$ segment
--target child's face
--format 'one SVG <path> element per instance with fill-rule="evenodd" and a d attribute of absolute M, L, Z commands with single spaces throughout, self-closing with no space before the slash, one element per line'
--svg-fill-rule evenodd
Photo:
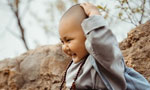
<path fill-rule="evenodd" d="M 61 20 L 59 27 L 59 30 L 60 38 L 63 44 L 62 45 L 63 51 L 72 58 L 73 62 L 77 63 L 78 62 L 88 54 L 88 53 L 85 47 L 85 43 L 86 37 L 85 38 L 84 33 L 81 27 L 80 23 L 77 23 L 76 20 L 70 19 L 69 20 L 65 19 L 66 20 Z"/>

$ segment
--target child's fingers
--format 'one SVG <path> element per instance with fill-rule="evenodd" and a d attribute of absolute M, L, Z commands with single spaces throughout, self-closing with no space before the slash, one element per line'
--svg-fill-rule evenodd
<path fill-rule="evenodd" d="M 93 6 L 91 3 L 87 2 L 79 4 L 82 6 Z"/>
<path fill-rule="evenodd" d="M 84 8 L 86 4 L 87 3 L 81 3 L 80 6 L 82 6 Z"/>
<path fill-rule="evenodd" d="M 83 3 L 81 3 L 80 6 L 83 7 L 84 10 L 87 15 L 89 15 L 89 9 L 88 11 L 89 6 L 87 2 Z"/>
<path fill-rule="evenodd" d="M 88 4 L 89 7 L 89 3 L 87 2 L 83 3 L 80 4 L 80 5 L 85 8 Z"/>
<path fill-rule="evenodd" d="M 81 5 L 86 5 L 87 2 L 83 2 L 85 3 L 81 3 Z"/>
<path fill-rule="evenodd" d="M 84 3 L 87 5 L 93 5 L 91 3 L 87 2 Z"/>
<path fill-rule="evenodd" d="M 92 4 L 88 2 L 84 2 L 86 3 L 81 3 L 80 6 L 83 7 L 84 10 L 87 15 L 88 16 L 97 15 L 101 14 L 100 13 L 97 7 Z"/>
<path fill-rule="evenodd" d="M 92 3 L 86 2 L 82 3 L 85 5 L 90 5 Z"/>

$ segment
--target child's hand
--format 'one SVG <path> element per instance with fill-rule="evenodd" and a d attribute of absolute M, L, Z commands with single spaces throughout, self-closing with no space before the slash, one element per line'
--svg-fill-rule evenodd
<path fill-rule="evenodd" d="M 81 3 L 80 6 L 83 7 L 84 10 L 88 17 L 89 16 L 96 15 L 100 15 L 100 13 L 97 7 L 90 3 L 86 2 L 87 3 Z"/>

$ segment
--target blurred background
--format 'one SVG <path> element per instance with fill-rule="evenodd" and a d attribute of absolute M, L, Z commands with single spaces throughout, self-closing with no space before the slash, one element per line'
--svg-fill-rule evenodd
<path fill-rule="evenodd" d="M 150 20 L 150 0 L 0 0 L 0 60 L 4 59 L 5 58 L 11 58 L 19 55 L 27 51 L 28 50 L 33 49 L 39 46 L 45 45 L 56 44 L 60 42 L 59 37 L 58 31 L 58 27 L 59 21 L 64 12 L 73 5 L 79 3 L 86 2 L 90 2 L 97 6 L 102 14 L 102 15 L 106 20 L 109 26 L 109 27 L 113 32 L 116 36 L 119 43 L 120 42 L 125 38 L 127 37 L 127 33 L 133 28 L 134 28 L 140 24 L 144 23 L 148 20 Z"/>

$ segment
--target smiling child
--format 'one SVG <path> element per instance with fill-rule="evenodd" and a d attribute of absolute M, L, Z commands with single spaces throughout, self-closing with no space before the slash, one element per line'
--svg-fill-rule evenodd
<path fill-rule="evenodd" d="M 66 82 L 66 87 L 70 89 L 71 90 L 86 90 L 84 89 L 93 90 L 150 90 L 150 86 L 149 84 L 144 77 L 132 69 L 126 67 L 124 63 L 122 54 L 119 48 L 118 43 L 115 37 L 111 31 L 107 27 L 107 25 L 103 17 L 101 16 L 99 11 L 97 7 L 89 3 L 81 3 L 83 4 L 78 4 L 73 6 L 68 10 L 65 13 L 62 17 L 59 24 L 59 31 L 60 37 L 62 44 L 62 48 L 64 52 L 72 58 L 72 60 L 67 69 L 65 73 L 64 80 L 60 88 L 60 90 L 62 90 L 64 82 L 65 84 Z"/>

